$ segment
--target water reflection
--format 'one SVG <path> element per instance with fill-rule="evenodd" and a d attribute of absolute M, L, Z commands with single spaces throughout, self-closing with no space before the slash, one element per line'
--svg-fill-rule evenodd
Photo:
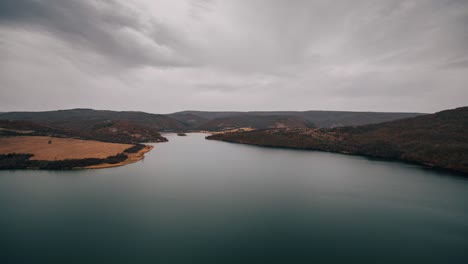
<path fill-rule="evenodd" d="M 355 262 L 384 263 L 406 262 L 443 263 L 466 263 L 468 256 L 468 180 L 441 172 L 424 170 L 416 166 L 400 163 L 369 160 L 365 158 L 318 152 L 263 148 L 205 140 L 203 134 L 189 134 L 186 138 L 168 134 L 170 142 L 155 145 L 155 149 L 141 162 L 122 167 L 98 170 L 50 172 L 46 171 L 0 171 L 0 237 L 5 258 L 3 263 L 34 262 L 118 263 L 273 262 L 281 263 L 322 261 L 329 263 Z"/>

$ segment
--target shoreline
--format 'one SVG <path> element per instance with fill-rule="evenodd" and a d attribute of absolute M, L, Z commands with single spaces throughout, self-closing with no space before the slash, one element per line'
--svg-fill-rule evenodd
<path fill-rule="evenodd" d="M 113 164 L 106 163 L 95 165 L 83 167 L 78 167 L 72 169 L 99 169 L 117 167 L 123 166 L 137 162 L 143 159 L 144 159 L 146 153 L 150 152 L 154 147 L 155 146 L 150 145 L 146 145 L 145 147 L 136 153 L 126 153 L 128 157 L 127 158 L 127 159 L 121 162 Z"/>
<path fill-rule="evenodd" d="M 288 149 L 293 150 L 312 151 L 323 152 L 344 155 L 354 156 L 366 158 L 372 160 L 376 160 L 390 162 L 395 162 L 409 164 L 418 166 L 423 169 L 427 169 L 435 171 L 442 171 L 457 176 L 464 177 L 468 177 L 468 172 L 448 167 L 438 166 L 438 165 L 421 162 L 413 160 L 396 158 L 388 158 L 370 155 L 355 152 L 355 153 L 345 151 L 333 150 L 327 150 L 319 148 L 304 147 L 286 146 L 267 144 L 231 140 L 227 139 L 218 139 L 205 137 L 206 140 L 212 140 L 234 144 L 237 144 L 276 149 Z"/>
<path fill-rule="evenodd" d="M 144 159 L 145 154 L 152 150 L 155 146 L 146 144 L 127 144 L 103 142 L 77 139 L 34 136 L 28 137 L 16 137 L 0 138 L 0 170 L 69 170 L 92 169 L 108 168 L 122 166 L 133 163 Z"/>

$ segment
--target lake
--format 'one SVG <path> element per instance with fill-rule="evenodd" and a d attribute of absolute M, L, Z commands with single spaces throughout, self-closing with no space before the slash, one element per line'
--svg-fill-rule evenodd
<path fill-rule="evenodd" d="M 361 157 L 311 151 L 266 148 L 204 140 L 205 134 L 189 134 L 186 138 L 167 133 L 168 142 L 157 144 L 144 160 L 124 167 L 95 170 L 55 171 L 0 171 L 0 263 L 311 263 L 468 263 L 468 178 L 403 163 L 371 160 Z"/>

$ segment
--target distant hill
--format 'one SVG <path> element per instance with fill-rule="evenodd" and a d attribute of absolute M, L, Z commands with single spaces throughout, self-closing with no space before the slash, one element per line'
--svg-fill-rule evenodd
<path fill-rule="evenodd" d="M 94 122 L 92 126 L 86 125 L 79 127 L 55 127 L 51 125 L 19 120 L 15 121 L 7 120 L 0 120 L 0 136 L 43 136 L 66 137 L 97 140 L 101 141 L 119 143 L 131 143 L 154 142 L 163 142 L 168 140 L 161 136 L 157 131 L 131 123 L 120 121 L 104 121 L 100 123 L 96 123 Z"/>
<path fill-rule="evenodd" d="M 190 130 L 191 129 L 196 129 L 210 120 L 205 118 L 201 116 L 196 115 L 187 113 L 172 113 L 174 114 L 170 114 L 164 115 L 170 118 L 174 119 L 181 123 L 184 127 Z"/>
<path fill-rule="evenodd" d="M 314 126 L 319 127 L 336 127 L 350 125 L 358 125 L 383 122 L 398 119 L 422 115 L 417 113 L 394 113 L 360 112 L 318 111 L 303 111 L 249 112 L 217 112 L 195 111 L 186 111 L 163 115 L 131 111 L 118 111 L 83 109 L 72 109 L 66 110 L 35 112 L 9 112 L 0 114 L 0 120 L 27 121 L 52 126 L 56 128 L 78 131 L 92 131 L 95 127 L 104 126 L 110 122 L 117 124 L 130 124 L 154 131 L 167 132 L 181 132 L 205 130 L 218 131 L 233 128 L 247 127 L 261 129 L 278 127 L 305 128 Z"/>
<path fill-rule="evenodd" d="M 316 127 L 313 123 L 303 118 L 298 116 L 276 115 L 239 115 L 230 117 L 220 118 L 208 121 L 200 126 L 199 127 L 200 130 L 213 131 L 219 131 L 240 128 L 264 129 L 271 128 L 307 128 Z"/>
<path fill-rule="evenodd" d="M 218 134 L 207 137 L 209 139 L 264 146 L 309 149 L 360 155 L 412 162 L 424 165 L 468 173 L 468 106 L 456 109 L 443 111 L 438 113 L 377 124 L 317 129 L 289 128 Z"/>
<path fill-rule="evenodd" d="M 152 114 L 143 112 L 123 111 L 121 112 L 117 111 L 82 109 L 73 109 L 69 110 L 65 110 L 38 112 L 11 112 L 0 114 L 0 119 L 7 120 L 23 120 L 41 123 L 44 123 L 58 127 L 74 129 L 89 129 L 104 122 L 113 121 L 119 121 L 128 122 L 145 127 L 161 131 L 182 130 L 186 128 L 184 124 L 174 119 L 164 115 Z"/>
<path fill-rule="evenodd" d="M 188 114 L 201 117 L 207 120 L 218 120 L 222 121 L 226 118 L 234 117 L 238 120 L 240 120 L 241 115 L 250 121 L 244 121 L 246 122 L 252 123 L 252 117 L 259 116 L 293 116 L 302 118 L 318 127 L 328 128 L 333 127 L 348 126 L 369 124 L 385 122 L 405 118 L 413 117 L 423 115 L 422 113 L 408 113 L 374 112 L 362 112 L 340 111 L 263 111 L 241 112 L 221 112 L 199 111 L 184 111 L 171 114 Z M 261 123 L 264 120 L 260 119 Z"/>
<path fill-rule="evenodd" d="M 250 112 L 234 111 L 197 111 L 187 110 L 189 111 L 184 111 L 173 113 L 176 114 L 189 114 L 197 116 L 204 118 L 208 120 L 213 120 L 213 119 L 230 117 L 234 116 L 238 116 L 240 115 L 249 113 Z"/>
<path fill-rule="evenodd" d="M 19 120 L 18 121 L 4 120 L 0 120 L 0 136 L 6 136 L 29 135 L 47 136 L 66 137 L 70 137 L 74 136 L 73 131 L 68 130 L 54 127 L 49 125 L 36 123 L 35 122 Z"/>
<path fill-rule="evenodd" d="M 135 143 L 158 142 L 163 142 L 168 140 L 161 136 L 156 130 L 151 128 L 147 126 L 143 126 L 132 122 L 116 120 L 111 120 L 109 121 L 104 121 L 99 123 L 95 123 L 93 126 L 81 131 L 79 134 L 81 137 L 90 138 L 95 140 L 119 143 Z"/>
<path fill-rule="evenodd" d="M 385 122 L 390 121 L 422 115 L 421 113 L 403 113 L 381 112 L 362 112 L 340 111 L 315 111 L 293 112 L 274 112 L 278 115 L 292 115 L 299 116 L 313 123 L 318 127 L 327 128 L 345 126 L 353 126 Z M 253 114 L 264 115 L 269 112 L 252 112 Z"/>

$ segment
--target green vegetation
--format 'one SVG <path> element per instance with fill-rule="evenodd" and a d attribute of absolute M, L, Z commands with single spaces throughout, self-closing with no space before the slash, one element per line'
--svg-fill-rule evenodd
<path fill-rule="evenodd" d="M 108 163 L 109 164 L 114 164 L 125 161 L 129 157 L 125 154 L 121 153 L 114 156 L 110 156 L 106 158 L 102 159 L 97 158 L 75 159 L 59 160 L 55 161 L 35 160 L 28 159 L 34 155 L 30 154 L 10 154 L 0 155 L 0 169 L 23 169 L 32 168 L 50 170 L 69 170 L 75 168 L 81 168 L 96 165 Z"/>
<path fill-rule="evenodd" d="M 147 146 L 143 144 L 137 144 L 123 151 L 126 153 L 136 153 L 140 151 L 141 150 Z"/>

